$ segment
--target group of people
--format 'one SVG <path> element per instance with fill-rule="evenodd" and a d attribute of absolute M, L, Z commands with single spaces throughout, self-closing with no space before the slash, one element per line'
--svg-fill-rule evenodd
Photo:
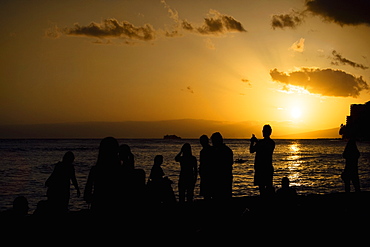
<path fill-rule="evenodd" d="M 85 201 L 90 205 L 92 210 L 98 212 L 114 211 L 124 207 L 136 207 L 148 203 L 167 204 L 176 202 L 176 198 L 171 185 L 173 182 L 166 176 L 161 166 L 163 162 L 163 155 L 155 156 L 153 165 L 147 182 L 144 170 L 135 168 L 135 160 L 129 146 L 125 144 L 119 145 L 117 139 L 108 136 L 101 141 L 96 165 L 91 168 L 83 195 Z M 191 145 L 185 142 L 180 151 L 175 157 L 175 161 L 179 163 L 180 169 L 178 184 L 179 199 L 180 203 L 193 201 L 195 185 L 199 174 L 200 180 L 200 194 L 205 200 L 226 201 L 232 197 L 232 190 L 233 176 L 232 172 L 234 160 L 232 150 L 224 143 L 222 135 L 218 132 L 214 132 L 209 139 L 207 135 L 202 135 L 199 140 L 202 147 L 199 156 L 199 169 L 197 158 L 193 155 Z M 77 191 L 77 196 L 80 196 L 80 190 L 77 182 L 73 165 L 74 157 L 72 152 L 67 152 L 64 156 L 62 161 L 56 164 L 53 172 L 46 182 L 48 201 L 48 207 L 60 212 L 68 211 L 70 180 Z M 272 131 L 271 125 L 265 125 L 262 131 L 264 139 L 259 140 L 253 135 L 250 146 L 250 153 L 256 153 L 254 184 L 258 186 L 262 196 L 274 193 L 272 156 L 276 143 L 270 138 Z M 284 185 L 280 190 L 286 189 Z M 289 179 L 285 184 L 289 185 Z"/>
<path fill-rule="evenodd" d="M 126 207 L 133 209 L 148 203 L 161 204 L 168 204 L 177 202 L 171 185 L 172 181 L 166 177 L 162 168 L 163 156 L 159 155 L 155 156 L 154 161 L 148 180 L 146 181 L 145 171 L 141 169 L 135 169 L 135 160 L 129 146 L 125 144 L 120 145 L 114 137 L 106 137 L 101 141 L 96 165 L 92 167 L 89 173 L 83 196 L 84 200 L 91 206 L 91 210 L 98 213 L 116 212 Z M 200 194 L 205 200 L 224 201 L 232 198 L 233 168 L 233 152 L 228 146 L 224 144 L 222 135 L 217 131 L 209 139 L 207 135 L 202 135 L 199 140 L 202 147 L 199 156 L 199 170 L 197 158 L 192 154 L 192 149 L 190 143 L 185 143 L 175 157 L 175 161 L 179 163 L 180 169 L 178 184 L 179 202 L 192 202 L 194 198 L 194 189 L 199 173 L 200 179 Z M 68 212 L 71 180 L 79 196 L 81 195 L 73 164 L 75 158 L 72 152 L 66 152 L 62 160 L 56 164 L 54 170 L 46 182 L 48 199 L 43 207 L 47 207 L 49 212 Z M 259 189 L 261 196 L 267 197 L 275 193 L 273 183 L 273 175 L 274 171 L 272 158 L 276 143 L 270 138 L 272 131 L 271 125 L 264 125 L 262 131 L 263 139 L 259 140 L 253 135 L 250 141 L 250 153 L 256 153 L 254 165 L 254 183 Z M 355 139 L 351 139 L 347 144 L 343 156 L 346 160 L 346 165 L 342 177 L 345 183 L 345 190 L 349 193 L 351 180 L 354 185 L 356 191 L 360 191 L 357 163 L 360 154 L 357 148 Z M 289 186 L 289 178 L 283 177 L 282 186 L 277 192 L 278 196 L 290 198 L 297 196 L 295 190 Z"/>
<path fill-rule="evenodd" d="M 234 162 L 232 150 L 223 142 L 223 137 L 218 131 L 212 134 L 211 138 L 212 145 L 210 145 L 208 136 L 204 135 L 200 136 L 200 143 L 202 146 L 199 157 L 200 192 L 200 195 L 204 197 L 207 200 L 213 199 L 218 200 L 226 200 L 232 197 L 232 180 L 233 182 L 232 167 Z M 175 156 L 175 161 L 180 162 L 180 172 L 178 188 L 179 188 L 179 201 L 184 203 L 185 199 L 189 202 L 193 201 L 194 193 L 194 189 L 197 178 L 198 170 L 196 157 L 192 155 L 191 146 L 187 143 L 183 145 L 183 146 L 179 154 Z"/>
<path fill-rule="evenodd" d="M 120 145 L 114 137 L 106 137 L 101 141 L 96 165 L 92 167 L 89 173 L 83 195 L 84 200 L 90 205 L 92 211 L 97 212 L 117 211 L 125 207 L 137 208 L 144 203 L 173 203 L 177 201 L 171 185 L 172 181 L 166 176 L 161 166 L 163 162 L 163 155 L 155 156 L 153 165 L 147 182 L 145 171 L 141 169 L 135 169 L 135 160 L 129 146 L 125 144 Z M 222 135 L 217 131 L 211 136 L 212 146 L 210 146 L 208 136 L 204 135 L 199 139 L 203 148 L 200 154 L 199 172 L 201 179 L 201 194 L 207 199 L 226 199 L 232 197 L 232 177 L 233 151 L 223 143 Z M 73 163 L 75 158 L 73 153 L 69 151 L 64 155 L 62 160 L 56 164 L 52 173 L 46 182 L 48 200 L 41 202 L 36 211 L 58 212 L 62 213 L 68 211 L 68 207 L 70 195 L 70 186 L 71 180 L 79 197 L 81 193 L 76 177 Z M 185 143 L 174 159 L 180 164 L 180 172 L 178 185 L 180 202 L 192 202 L 194 198 L 194 190 L 198 175 L 197 159 L 192 153 L 192 149 L 190 143 Z"/>

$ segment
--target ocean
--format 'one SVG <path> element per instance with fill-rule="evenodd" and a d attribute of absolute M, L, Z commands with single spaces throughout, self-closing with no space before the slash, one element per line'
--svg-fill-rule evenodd
<path fill-rule="evenodd" d="M 65 152 L 72 151 L 75 155 L 75 164 L 76 176 L 82 193 L 83 193 L 90 168 L 96 164 L 100 139 L 18 139 L 16 140 L 0 140 L 0 211 L 11 208 L 13 200 L 18 196 L 24 196 L 29 200 L 30 214 L 34 211 L 38 202 L 46 199 L 46 189 L 44 185 L 46 180 L 52 172 L 56 163 L 61 160 Z M 295 188 L 299 194 L 325 194 L 344 191 L 344 185 L 340 177 L 344 167 L 344 160 L 341 156 L 347 142 L 340 140 L 291 140 L 277 139 L 273 157 L 274 173 L 274 187 L 279 189 L 282 177 L 287 176 L 291 182 L 291 186 Z M 161 154 L 165 157 L 162 167 L 166 175 L 174 182 L 173 187 L 176 195 L 178 195 L 177 184 L 180 166 L 174 159 L 183 144 L 187 142 L 191 144 L 193 153 L 199 161 L 199 152 L 201 148 L 198 139 L 167 140 L 159 139 L 119 139 L 119 144 L 128 144 L 135 157 L 135 167 L 144 169 L 148 179 L 155 155 Z M 227 139 L 223 141 L 234 151 L 234 159 L 244 159 L 244 163 L 235 163 L 233 167 L 233 197 L 259 195 L 257 187 L 253 185 L 253 171 L 254 155 L 249 153 L 249 139 Z M 370 191 L 370 143 L 358 142 L 357 144 L 361 154 L 359 161 L 359 170 L 362 191 Z M 82 196 L 78 199 L 72 185 L 71 188 L 70 210 L 88 209 L 88 205 L 83 201 Z M 195 198 L 200 200 L 199 191 L 199 177 L 195 190 Z"/>

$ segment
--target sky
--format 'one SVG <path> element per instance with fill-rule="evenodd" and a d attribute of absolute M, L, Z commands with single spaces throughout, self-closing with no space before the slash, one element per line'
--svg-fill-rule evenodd
<path fill-rule="evenodd" d="M 89 0 L 39 1 L 1 0 L 0 5 L 0 69 L 0 125 L 97 122 L 152 121 L 188 119 L 199 119 L 232 123 L 241 122 L 268 123 L 273 126 L 282 126 L 301 132 L 334 128 L 345 122 L 351 104 L 362 104 L 370 100 L 370 16 L 370 2 L 365 0 L 338 1 L 334 0 L 229 0 L 225 1 L 205 0 Z M 280 131 L 281 136 L 290 131 Z"/>

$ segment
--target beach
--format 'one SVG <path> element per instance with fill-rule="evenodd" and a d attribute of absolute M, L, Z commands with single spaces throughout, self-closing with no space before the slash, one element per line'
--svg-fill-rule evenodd
<path fill-rule="evenodd" d="M 69 239 L 76 243 L 92 244 L 101 241 L 108 243 L 132 241 L 137 245 L 156 243 L 161 243 L 167 245 L 175 245 L 189 243 L 216 243 L 220 241 L 228 241 L 228 244 L 246 242 L 276 243 L 293 242 L 306 243 L 318 241 L 323 244 L 343 243 L 350 240 L 354 243 L 365 238 L 369 229 L 370 211 L 370 192 L 364 192 L 357 194 L 334 193 L 323 195 L 299 195 L 294 205 L 287 205 L 273 198 L 262 198 L 258 196 L 237 197 L 228 202 L 209 202 L 202 200 L 197 200 L 193 203 L 151 207 L 113 213 L 108 211 L 103 215 L 95 215 L 89 210 L 71 211 L 65 215 L 57 215 L 45 217 L 32 215 L 21 218 L 2 218 L 2 222 L 6 225 L 5 232 L 25 234 L 36 242 L 51 237 L 55 237 L 63 242 Z"/>

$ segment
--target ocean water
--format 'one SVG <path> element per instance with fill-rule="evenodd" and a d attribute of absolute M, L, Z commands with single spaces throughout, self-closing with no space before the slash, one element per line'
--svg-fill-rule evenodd
<path fill-rule="evenodd" d="M 31 213 L 35 210 L 38 201 L 46 199 L 46 190 L 44 183 L 54 169 L 54 164 L 61 160 L 65 152 L 72 151 L 75 155 L 75 165 L 76 175 L 82 194 L 84 189 L 90 168 L 95 165 L 98 153 L 99 139 L 64 139 L 50 140 L 32 139 L 28 140 L 0 140 L 0 211 L 11 208 L 13 200 L 18 196 L 22 195 L 28 199 Z M 275 140 L 276 146 L 273 157 L 274 167 L 274 184 L 276 188 L 280 187 L 282 177 L 287 176 L 291 182 L 291 186 L 295 188 L 299 194 L 324 194 L 344 191 L 344 186 L 340 176 L 344 166 L 344 160 L 342 156 L 346 143 L 340 140 Z M 183 144 L 187 142 L 191 144 L 194 155 L 199 159 L 199 152 L 201 148 L 198 140 L 194 139 L 173 140 L 151 139 L 119 139 L 120 144 L 128 144 L 135 156 L 135 166 L 144 170 L 148 178 L 155 155 L 161 154 L 165 157 L 162 167 L 166 175 L 174 182 L 173 187 L 176 195 L 178 194 L 177 185 L 179 173 L 179 164 L 173 160 Z M 233 197 L 259 195 L 257 187 L 253 185 L 253 171 L 254 155 L 249 153 L 249 140 L 239 139 L 227 139 L 223 141 L 234 151 L 234 159 L 244 159 L 245 163 L 235 163 L 233 167 Z M 370 190 L 370 143 L 363 143 L 357 142 L 361 155 L 359 162 L 359 171 L 362 190 L 366 191 Z M 73 186 L 71 186 L 70 210 L 80 210 L 88 207 L 81 197 L 77 198 Z M 196 199 L 199 198 L 199 177 L 195 190 Z"/>

